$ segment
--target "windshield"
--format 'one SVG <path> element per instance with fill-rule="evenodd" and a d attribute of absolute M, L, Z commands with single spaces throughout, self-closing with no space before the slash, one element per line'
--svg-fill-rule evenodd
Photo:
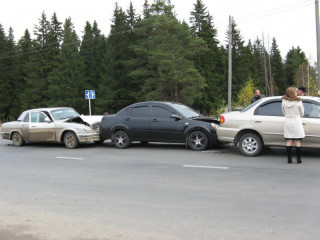
<path fill-rule="evenodd" d="M 23 121 L 28 112 L 29 111 L 24 111 L 19 117 L 17 120 L 18 121 Z"/>
<path fill-rule="evenodd" d="M 54 120 L 60 120 L 64 119 L 71 118 L 79 116 L 79 112 L 78 114 L 74 109 L 70 108 L 66 109 L 59 109 L 51 111 L 51 114 Z"/>
<path fill-rule="evenodd" d="M 245 112 L 254 106 L 262 100 L 260 99 L 256 101 L 251 104 L 242 110 L 241 112 Z"/>
<path fill-rule="evenodd" d="M 188 118 L 195 118 L 201 116 L 201 115 L 191 108 L 187 106 L 180 104 L 172 104 L 171 106 L 174 108 L 181 114 L 185 117 Z"/>

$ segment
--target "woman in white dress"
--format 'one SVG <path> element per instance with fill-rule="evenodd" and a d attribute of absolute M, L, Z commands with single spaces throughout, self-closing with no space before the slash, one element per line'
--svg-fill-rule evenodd
<path fill-rule="evenodd" d="M 283 96 L 282 105 L 282 110 L 285 117 L 284 128 L 284 137 L 286 141 L 286 147 L 288 159 L 288 163 L 292 163 L 292 142 L 295 142 L 297 158 L 297 162 L 298 164 L 302 163 L 301 158 L 301 141 L 305 136 L 305 134 L 302 122 L 302 118 L 304 114 L 304 110 L 303 105 L 301 99 L 297 95 L 298 89 L 294 87 L 289 87 L 286 91 L 285 95 Z"/>

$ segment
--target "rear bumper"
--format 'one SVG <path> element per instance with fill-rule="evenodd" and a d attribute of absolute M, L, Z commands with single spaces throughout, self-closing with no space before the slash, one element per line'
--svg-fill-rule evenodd
<path fill-rule="evenodd" d="M 80 143 L 89 142 L 96 141 L 100 141 L 101 139 L 99 133 L 90 133 L 86 134 L 77 134 L 77 136 L 79 140 Z"/>
<path fill-rule="evenodd" d="M 239 131 L 239 129 L 230 128 L 218 127 L 217 129 L 217 133 L 218 139 L 220 142 L 229 143 L 233 143 L 235 138 L 235 137 Z"/>

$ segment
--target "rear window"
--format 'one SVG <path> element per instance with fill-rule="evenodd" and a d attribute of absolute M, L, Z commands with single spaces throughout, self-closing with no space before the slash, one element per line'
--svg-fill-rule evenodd
<path fill-rule="evenodd" d="M 280 116 L 282 117 L 283 115 L 281 106 L 282 102 L 281 101 L 277 101 L 275 102 L 271 102 L 264 104 L 260 105 L 262 106 L 257 107 L 254 113 L 254 115 L 272 116 Z"/>

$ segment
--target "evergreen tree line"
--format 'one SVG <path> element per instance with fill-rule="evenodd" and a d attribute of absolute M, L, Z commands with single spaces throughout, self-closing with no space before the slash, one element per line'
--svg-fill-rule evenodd
<path fill-rule="evenodd" d="M 145 0 L 142 17 L 137 14 L 132 2 L 127 10 L 123 10 L 118 4 L 115 5 L 110 32 L 107 37 L 102 34 L 96 21 L 92 23 L 86 22 L 81 40 L 75 31 L 71 18 L 66 19 L 63 23 L 58 20 L 55 12 L 49 20 L 44 11 L 34 29 L 34 39 L 32 39 L 29 31 L 25 30 L 24 36 L 15 43 L 13 29 L 9 28 L 8 36 L 0 23 L 0 119 L 5 120 L 16 118 L 23 110 L 40 107 L 71 106 L 81 113 L 88 114 L 88 102 L 84 96 L 85 90 L 96 90 L 96 99 L 91 101 L 93 114 L 113 113 L 130 104 L 138 101 L 153 100 L 175 101 L 187 104 L 205 114 L 215 114 L 217 110 L 227 104 L 228 74 L 228 30 L 226 30 L 226 45 L 221 44 L 217 38 L 217 32 L 212 17 L 201 0 L 197 0 L 191 13 L 189 23 L 178 21 L 174 13 L 174 7 L 169 0 L 156 0 L 151 4 Z M 257 38 L 253 43 L 250 39 L 246 45 L 234 20 L 232 24 L 232 56 L 233 61 L 232 90 L 233 101 L 237 101 L 239 91 L 250 81 L 266 95 L 283 94 L 287 87 L 293 85 L 306 85 L 311 94 L 315 86 L 315 69 L 309 63 L 304 53 L 299 47 L 291 49 L 283 60 L 275 38 L 273 38 L 271 50 L 267 52 L 262 40 Z"/>

